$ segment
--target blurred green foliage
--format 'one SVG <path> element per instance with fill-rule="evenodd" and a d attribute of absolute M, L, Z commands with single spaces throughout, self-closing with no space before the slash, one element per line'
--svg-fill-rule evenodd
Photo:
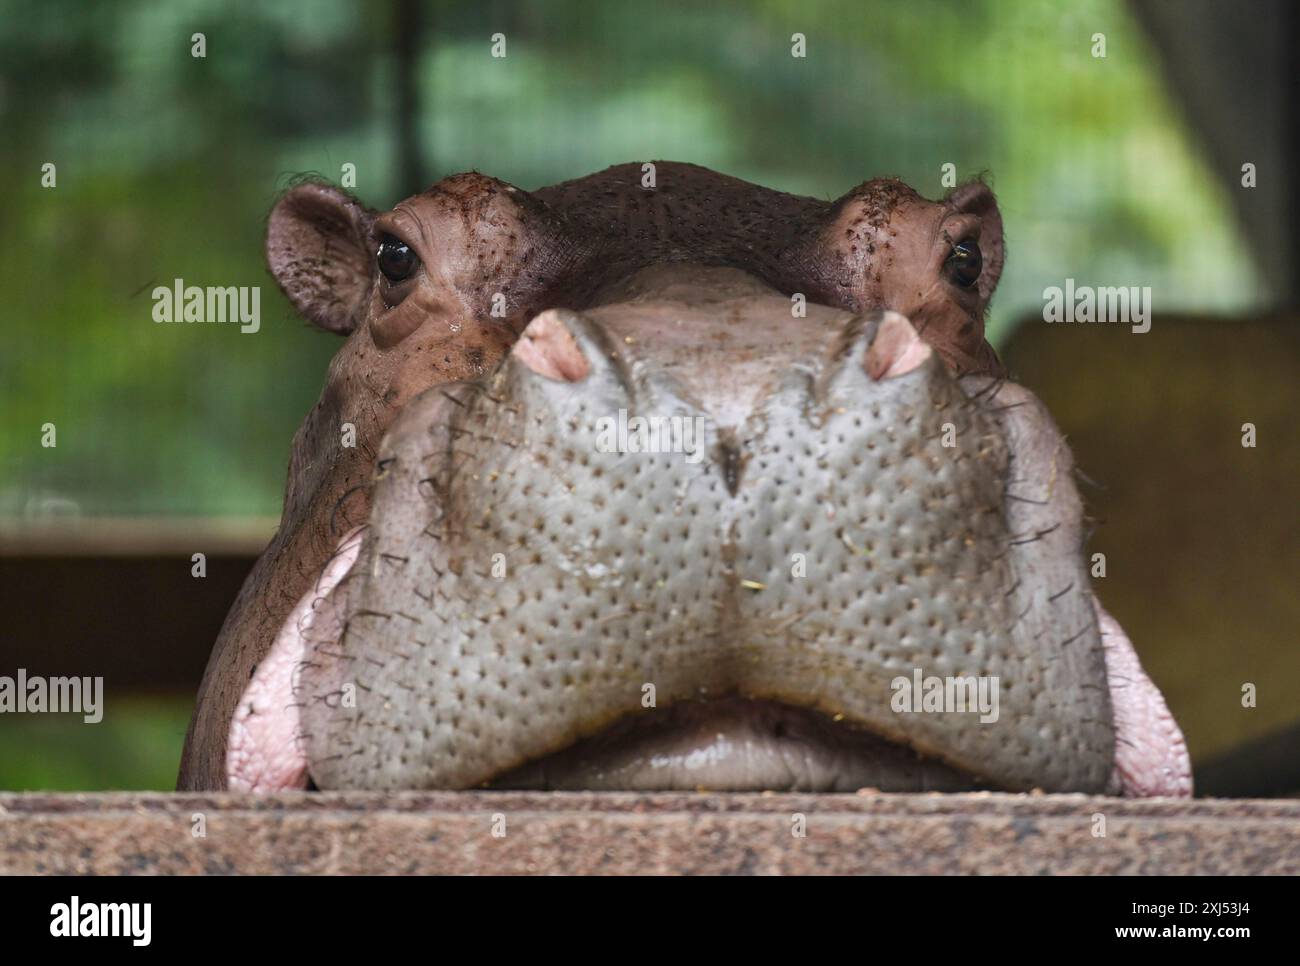
<path fill-rule="evenodd" d="M 74 714 L 9 714 L 0 730 L 0 791 L 167 790 L 174 788 L 184 736 L 193 704 L 193 698 L 138 697 L 113 700 L 111 695 L 100 723 L 90 725 Z"/>

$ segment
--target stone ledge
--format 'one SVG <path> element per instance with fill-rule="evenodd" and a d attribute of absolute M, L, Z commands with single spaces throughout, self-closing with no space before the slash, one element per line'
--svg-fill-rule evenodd
<path fill-rule="evenodd" d="M 258 797 L 229 794 L 0 794 L 0 874 L 561 873 L 725 873 L 1300 874 L 1300 800 L 1131 800 L 1068 795 L 804 795 L 800 794 L 439 792 L 435 793 L 303 793 Z M 806 837 L 792 835 L 796 814 L 806 815 Z M 495 815 L 505 816 L 505 837 L 492 835 Z M 196 813 L 206 824 L 206 838 L 192 835 Z M 1105 817 L 1106 836 L 1092 835 L 1097 815 Z"/>

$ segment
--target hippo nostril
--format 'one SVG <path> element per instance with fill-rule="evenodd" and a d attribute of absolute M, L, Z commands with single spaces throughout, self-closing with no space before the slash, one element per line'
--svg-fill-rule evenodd
<path fill-rule="evenodd" d="M 512 351 L 513 356 L 529 369 L 547 378 L 572 383 L 585 379 L 590 372 L 590 363 L 556 310 L 547 310 L 535 317 L 525 329 Z"/>
<path fill-rule="evenodd" d="M 864 363 L 868 375 L 874 380 L 899 376 L 916 369 L 931 356 L 932 350 L 922 339 L 906 317 L 896 312 L 886 311 L 880 321 L 876 334 L 866 355 Z"/>

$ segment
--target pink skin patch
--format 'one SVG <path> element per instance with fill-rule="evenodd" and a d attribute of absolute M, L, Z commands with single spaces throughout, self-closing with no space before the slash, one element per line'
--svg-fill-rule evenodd
<path fill-rule="evenodd" d="M 1116 732 L 1116 772 L 1124 797 L 1191 797 L 1193 788 L 1191 765 L 1184 738 L 1158 689 L 1143 670 L 1137 655 L 1123 629 L 1094 596 L 1094 604 L 1101 632 Z"/>
<path fill-rule="evenodd" d="M 896 312 L 888 311 L 880 323 L 877 333 L 865 357 L 864 364 L 869 377 L 876 381 L 905 374 L 917 368 L 931 356 L 933 350 L 919 335 L 906 317 Z"/>
<path fill-rule="evenodd" d="M 555 310 L 547 310 L 535 317 L 525 329 L 512 351 L 516 359 L 531 370 L 550 379 L 567 382 L 578 382 L 590 373 L 590 364 Z"/>
<path fill-rule="evenodd" d="M 330 595 L 354 565 L 361 547 L 363 527 L 346 534 L 318 581 L 296 604 L 241 699 L 231 724 L 227 757 L 228 786 L 233 791 L 262 792 L 305 789 L 309 779 L 307 758 L 301 739 L 299 709 L 295 696 L 295 677 L 311 646 L 310 640 L 336 639 L 341 631 Z M 1116 732 L 1115 776 L 1124 797 L 1190 797 L 1192 793 L 1191 765 L 1184 738 L 1158 689 L 1142 669 L 1138 656 L 1121 627 L 1094 598 L 1104 651 Z"/>
<path fill-rule="evenodd" d="M 316 627 L 318 622 L 325 624 L 337 620 L 327 598 L 355 563 L 362 543 L 362 526 L 344 536 L 316 584 L 298 601 L 263 661 L 259 664 L 235 711 L 229 734 L 226 766 L 228 786 L 233 791 L 259 792 L 304 789 L 308 786 L 308 763 L 301 739 L 299 709 L 294 696 L 296 674 L 308 653 L 307 637 L 314 629 L 330 635 L 331 627 Z"/>

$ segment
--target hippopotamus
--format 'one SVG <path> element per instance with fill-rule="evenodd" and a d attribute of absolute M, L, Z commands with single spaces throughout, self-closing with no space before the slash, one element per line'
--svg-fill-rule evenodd
<path fill-rule="evenodd" d="M 975 180 L 932 202 L 898 179 L 869 179 L 833 201 L 794 196 L 685 163 L 628 164 L 531 192 L 477 172 L 452 175 L 380 214 L 324 181 L 302 180 L 280 196 L 266 223 L 267 266 L 291 304 L 310 324 L 343 337 L 318 400 L 293 439 L 281 525 L 233 603 L 205 672 L 183 754 L 179 787 L 244 791 L 516 788 L 585 790 L 1028 791 L 1187 796 L 1192 785 L 1183 736 L 1122 630 L 1094 598 L 1084 553 L 1084 517 L 1069 449 L 1042 403 L 1006 375 L 983 324 L 1006 259 L 1002 219 L 992 190 Z"/>

